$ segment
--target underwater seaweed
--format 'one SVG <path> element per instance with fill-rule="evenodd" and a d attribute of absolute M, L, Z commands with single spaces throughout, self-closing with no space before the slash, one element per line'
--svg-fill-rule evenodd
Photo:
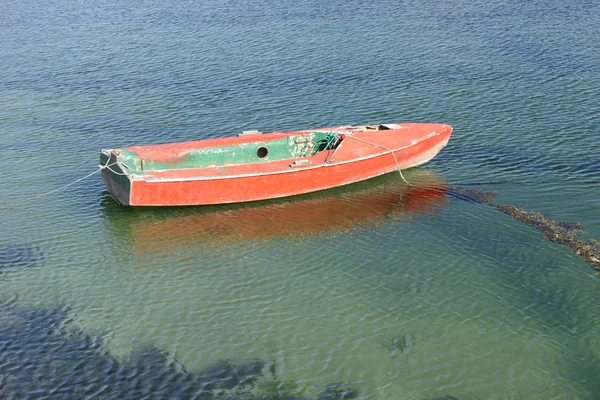
<path fill-rule="evenodd" d="M 544 238 L 550 241 L 558 243 L 567 247 L 573 251 L 592 266 L 595 271 L 597 276 L 600 276 L 600 242 L 594 239 L 592 239 L 587 243 L 577 238 L 580 232 L 584 227 L 580 223 L 566 222 L 559 222 L 549 218 L 540 213 L 528 211 L 511 205 L 499 204 L 493 202 L 494 197 L 498 194 L 494 191 L 470 188 L 465 190 L 461 186 L 452 188 L 447 191 L 448 195 L 465 201 L 482 204 L 487 204 L 495 209 L 511 216 L 517 221 L 524 223 L 537 229 L 543 232 Z"/>
<path fill-rule="evenodd" d="M 275 364 L 258 359 L 221 360 L 206 364 L 201 372 L 190 372 L 166 352 L 151 346 L 136 349 L 123 359 L 119 361 L 104 350 L 102 337 L 86 334 L 73 326 L 68 314 L 68 308 L 59 306 L 47 309 L 18 310 L 11 306 L 0 306 L 0 398 L 12 399 L 31 398 L 58 399 L 161 399 L 284 400 L 303 399 L 342 400 L 355 398 L 359 392 L 344 385 L 329 385 L 299 396 L 285 391 L 285 386 L 274 377 Z M 271 381 L 277 388 L 276 395 L 265 391 L 256 383 L 260 379 Z"/>
<path fill-rule="evenodd" d="M 0 248 L 0 273 L 5 269 L 23 267 L 28 267 L 40 264 L 44 261 L 44 252 L 40 246 L 31 244 L 21 244 L 17 245 L 8 245 Z"/>
<path fill-rule="evenodd" d="M 450 188 L 446 193 L 451 197 L 452 197 L 469 202 L 481 204 L 481 203 L 485 203 L 492 204 L 493 197 L 497 196 L 498 192 L 491 190 L 478 189 L 470 188 L 464 189 L 460 186 L 456 186 L 458 187 Z"/>
<path fill-rule="evenodd" d="M 399 354 L 405 354 L 410 351 L 413 346 L 413 336 L 409 333 L 405 333 L 392 337 L 388 337 L 382 336 L 378 342 L 381 345 L 387 350 L 390 358 L 394 358 Z"/>

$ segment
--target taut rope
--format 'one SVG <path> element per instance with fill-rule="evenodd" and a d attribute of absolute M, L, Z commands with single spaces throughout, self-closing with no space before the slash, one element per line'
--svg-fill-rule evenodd
<path fill-rule="evenodd" d="M 393 157 L 396 164 L 397 169 L 402 179 L 408 186 L 412 186 L 405 178 L 402 173 L 397 159 L 395 154 L 393 150 L 389 148 L 376 143 L 371 142 L 363 139 L 361 139 L 355 136 L 351 133 L 347 133 L 345 136 L 364 143 L 371 145 L 375 147 L 381 148 L 388 151 Z"/>
<path fill-rule="evenodd" d="M 8 207 L 20 204 L 40 198 L 44 197 L 61 190 L 76 184 L 100 172 L 104 169 L 108 169 L 112 171 L 111 166 L 112 166 L 118 163 L 116 162 L 109 164 L 110 159 L 109 157 L 105 165 L 98 165 L 99 169 L 89 174 L 70 183 L 60 187 L 47 192 L 26 198 L 22 200 L 16 202 L 4 203 L 0 204 L 0 208 L 8 208 Z"/>

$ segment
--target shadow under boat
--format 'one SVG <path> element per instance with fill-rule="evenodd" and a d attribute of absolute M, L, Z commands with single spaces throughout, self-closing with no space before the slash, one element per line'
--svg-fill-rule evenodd
<path fill-rule="evenodd" d="M 121 208 L 108 201 L 104 202 L 107 219 L 111 221 L 112 228 L 119 230 L 118 234 L 129 234 L 137 250 L 151 249 L 163 242 L 173 246 L 189 244 L 204 240 L 227 242 L 231 240 L 254 240 L 336 233 L 355 228 L 373 226 L 387 219 L 409 219 L 424 214 L 436 214 L 448 201 L 446 194 L 446 183 L 442 177 L 432 170 L 416 168 L 403 172 L 411 186 L 407 186 L 397 174 L 389 174 L 367 181 L 311 194 L 281 199 L 233 205 L 165 208 L 161 207 L 137 209 Z"/>

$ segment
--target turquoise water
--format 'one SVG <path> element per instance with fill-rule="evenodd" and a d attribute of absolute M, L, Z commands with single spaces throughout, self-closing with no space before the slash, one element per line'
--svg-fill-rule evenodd
<path fill-rule="evenodd" d="M 288 200 L 224 207 L 137 210 L 120 207 L 110 198 L 98 174 L 52 195 L 0 210 L 0 396 L 24 398 L 187 398 L 185 376 L 200 376 L 219 359 L 241 364 L 260 359 L 253 384 L 227 385 L 230 369 L 199 398 L 292 398 L 445 399 L 595 399 L 600 397 L 600 285 L 592 267 L 567 248 L 545 240 L 542 233 L 484 204 L 469 203 L 427 187 L 473 187 L 498 191 L 497 203 L 514 205 L 556 220 L 583 223 L 582 240 L 600 239 L 600 52 L 600 7 L 593 1 L 393 2 L 268 2 L 241 4 L 226 1 L 180 2 L 148 0 L 125 2 L 57 1 L 4 3 L 0 23 L 0 149 L 0 203 L 19 201 L 63 186 L 95 171 L 99 149 L 225 136 L 251 129 L 270 131 L 353 124 L 412 121 L 449 123 L 455 129 L 449 145 L 428 165 L 404 173 L 414 187 L 408 188 L 396 174 L 336 190 Z M 141 349 L 153 349 L 155 358 L 136 356 Z"/>

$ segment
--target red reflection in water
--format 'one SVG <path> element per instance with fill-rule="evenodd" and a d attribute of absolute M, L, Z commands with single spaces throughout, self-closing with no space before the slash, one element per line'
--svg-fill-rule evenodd
<path fill-rule="evenodd" d="M 149 221 L 145 219 L 132 222 L 131 231 L 136 253 L 157 252 L 162 245 L 171 249 L 184 247 L 207 240 L 223 243 L 228 243 L 237 240 L 258 240 L 279 237 L 289 237 L 338 232 L 358 227 L 372 226 L 387 219 L 403 219 L 412 218 L 424 213 L 431 214 L 441 209 L 447 201 L 445 181 L 438 175 L 428 170 L 415 170 L 410 174 L 411 187 L 390 177 L 384 178 L 384 182 L 380 181 L 360 186 L 356 185 L 311 195 L 272 202 L 253 203 L 237 208 L 193 208 L 180 212 L 176 211 L 166 216 L 157 216 Z"/>

